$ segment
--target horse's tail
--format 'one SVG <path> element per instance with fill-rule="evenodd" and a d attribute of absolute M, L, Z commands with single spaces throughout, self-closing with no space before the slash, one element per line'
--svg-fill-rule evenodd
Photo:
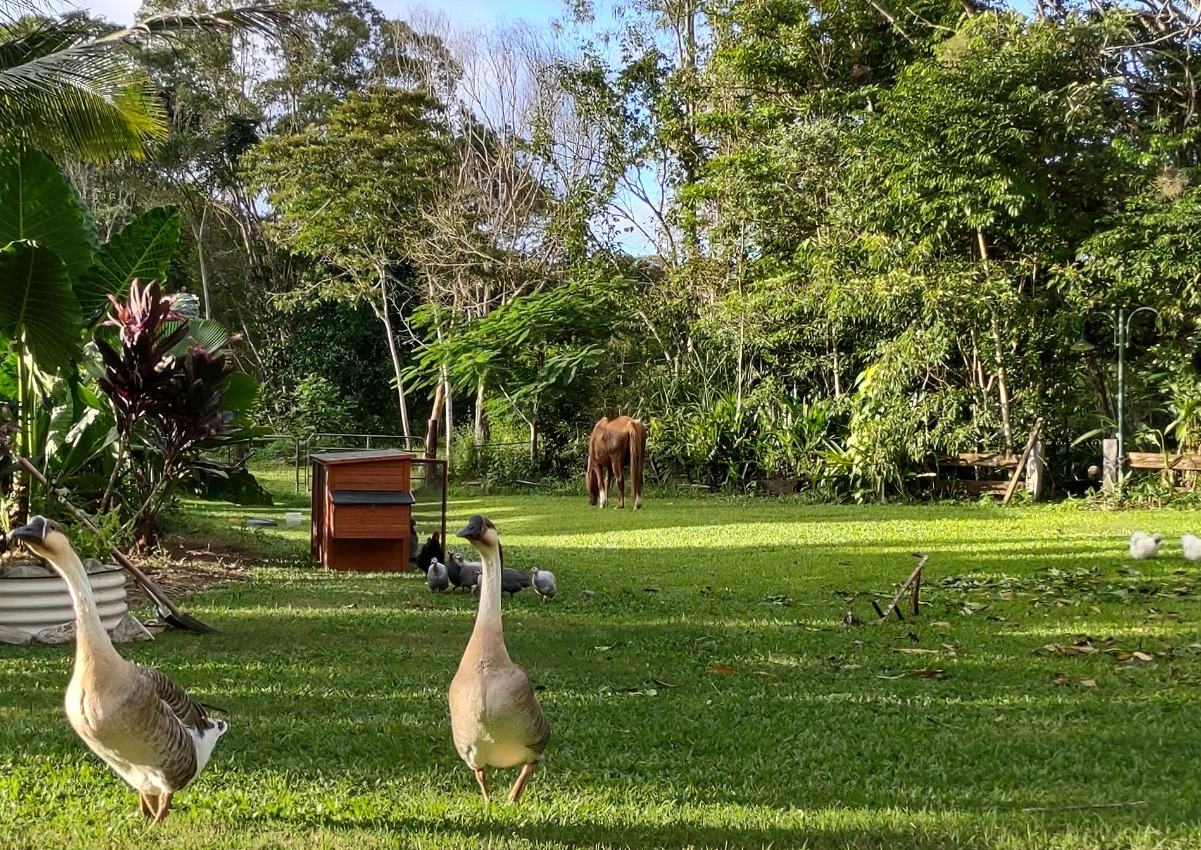
<path fill-rule="evenodd" d="M 642 504 L 643 474 L 646 437 L 645 424 L 640 420 L 631 418 L 627 430 L 629 437 L 630 468 L 635 509 L 640 508 Z"/>

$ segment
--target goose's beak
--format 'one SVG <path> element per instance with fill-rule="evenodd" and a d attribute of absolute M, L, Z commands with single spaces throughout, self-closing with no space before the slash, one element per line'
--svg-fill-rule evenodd
<path fill-rule="evenodd" d="M 10 532 L 7 536 L 7 541 L 26 541 L 39 543 L 44 540 L 48 529 L 47 520 L 41 516 L 35 516 L 25 525 Z"/>
<path fill-rule="evenodd" d="M 463 538 L 474 541 L 482 540 L 485 530 L 485 519 L 481 514 L 476 514 L 471 517 L 466 526 L 457 533 L 457 536 Z"/>

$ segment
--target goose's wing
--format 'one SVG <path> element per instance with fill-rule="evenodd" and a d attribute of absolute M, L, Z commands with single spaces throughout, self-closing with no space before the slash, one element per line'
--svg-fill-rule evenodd
<path fill-rule="evenodd" d="M 503 715 L 500 724 L 503 730 L 500 734 L 506 736 L 510 735 L 520 743 L 539 755 L 545 750 L 550 736 L 550 726 L 536 699 L 531 680 L 525 670 L 517 665 L 512 665 L 489 677 L 486 687 L 485 704 L 500 708 Z"/>
<path fill-rule="evenodd" d="M 142 667 L 139 671 L 141 678 L 163 704 L 183 727 L 199 730 L 210 728 L 212 724 L 203 705 L 188 695 L 186 691 L 163 674 L 155 669 Z"/>
<path fill-rule="evenodd" d="M 192 698 L 179 686 L 153 668 L 138 668 L 133 686 L 137 693 L 136 702 L 144 707 L 137 720 L 137 736 L 142 757 L 130 760 L 158 769 L 174 790 L 182 789 L 200 773 L 217 739 L 225 729 L 224 722 L 211 720 L 202 704 Z"/>

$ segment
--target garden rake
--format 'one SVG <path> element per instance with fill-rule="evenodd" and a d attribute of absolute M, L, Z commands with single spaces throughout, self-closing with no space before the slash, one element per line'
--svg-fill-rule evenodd
<path fill-rule="evenodd" d="M 107 539 L 91 520 L 87 514 L 69 501 L 67 487 L 53 487 L 43 474 L 26 458 L 17 455 L 17 461 L 31 476 L 52 492 L 74 517 L 105 543 L 110 552 L 117 561 L 146 592 L 155 605 L 159 617 L 173 627 L 202 634 L 215 633 L 216 629 L 181 611 L 169 598 L 158 585 L 130 561 L 126 555 Z"/>

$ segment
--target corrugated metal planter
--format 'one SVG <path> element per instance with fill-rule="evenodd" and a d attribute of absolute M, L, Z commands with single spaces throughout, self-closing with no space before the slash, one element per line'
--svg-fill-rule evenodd
<path fill-rule="evenodd" d="M 23 631 L 33 635 L 50 628 L 74 621 L 74 611 L 66 583 L 56 573 L 45 576 L 22 576 L 0 575 L 0 625 Z M 122 621 L 128 610 L 124 572 L 116 565 L 105 565 L 89 570 L 89 578 L 104 627 L 111 631 Z"/>

